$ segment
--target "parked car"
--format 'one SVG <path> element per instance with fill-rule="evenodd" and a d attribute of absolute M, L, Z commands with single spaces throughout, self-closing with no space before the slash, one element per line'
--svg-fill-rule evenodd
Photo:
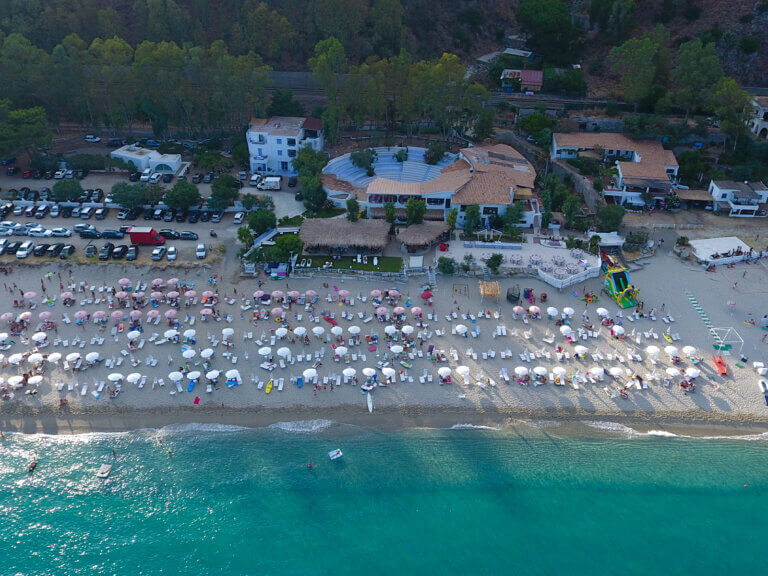
<path fill-rule="evenodd" d="M 51 237 L 53 232 L 43 227 L 35 227 L 28 230 L 28 236 L 33 237 Z"/>
<path fill-rule="evenodd" d="M 59 227 L 51 229 L 51 236 L 56 237 L 69 237 L 73 234 L 72 233 L 69 229 L 61 227 Z"/>
<path fill-rule="evenodd" d="M 85 239 L 97 239 L 101 238 L 101 235 L 99 231 L 95 230 L 85 230 L 82 232 L 80 232 L 80 238 Z"/>
<path fill-rule="evenodd" d="M 27 258 L 33 251 L 35 246 L 33 242 L 28 240 L 24 242 L 17 248 L 16 253 L 16 258 L 23 259 Z"/>
<path fill-rule="evenodd" d="M 177 248 L 174 246 L 169 246 L 167 250 L 167 260 L 170 261 L 175 261 L 177 258 L 177 253 L 178 255 Z"/>
<path fill-rule="evenodd" d="M 174 213 L 174 220 L 179 223 L 183 223 L 186 219 L 186 215 L 185 211 L 181 210 L 176 210 Z"/>
<path fill-rule="evenodd" d="M 168 211 L 167 209 L 163 215 L 163 221 L 166 222 L 172 222 L 174 218 L 174 216 L 173 211 L 169 209 Z"/>
<path fill-rule="evenodd" d="M 202 180 L 203 177 L 202 176 L 200 173 L 196 173 L 192 178 L 192 183 L 197 184 L 199 184 Z"/>
<path fill-rule="evenodd" d="M 112 259 L 123 259 L 126 255 L 128 251 L 128 246 L 124 245 L 118 245 L 113 249 L 112 254 Z"/>
<path fill-rule="evenodd" d="M 33 255 L 37 257 L 40 257 L 45 255 L 47 250 L 50 246 L 50 244 L 46 243 L 42 243 L 37 245 L 36 245 L 33 251 Z"/>
<path fill-rule="evenodd" d="M 123 144 L 122 140 L 118 138 L 112 138 L 108 141 L 107 145 L 108 147 L 117 148 L 121 147 Z"/>
<path fill-rule="evenodd" d="M 76 206 L 74 207 L 73 207 L 70 214 L 72 218 L 79 219 L 80 217 L 81 212 L 82 208 L 80 206 Z"/>
<path fill-rule="evenodd" d="M 87 245 L 85 253 L 86 257 L 95 257 L 97 254 L 97 248 L 94 244 L 91 244 Z"/>
<path fill-rule="evenodd" d="M 153 215 L 153 219 L 157 221 L 163 219 L 163 218 L 165 214 L 165 210 L 158 208 L 157 207 L 154 211 Z"/>
<path fill-rule="evenodd" d="M 149 181 L 152 185 L 153 184 L 159 183 L 162 178 L 162 174 L 155 172 L 150 176 Z"/>
<path fill-rule="evenodd" d="M 164 237 L 168 240 L 178 239 L 180 238 L 180 234 L 176 231 L 171 229 L 160 229 L 159 234 Z"/>
<path fill-rule="evenodd" d="M 126 260 L 129 261 L 134 261 L 137 259 L 138 255 L 138 246 L 134 245 L 131 245 L 128 249 L 126 255 Z"/>
<path fill-rule="evenodd" d="M 50 211 L 50 217 L 55 218 L 59 216 L 60 214 L 60 209 L 58 205 L 59 204 L 55 204 L 51 206 Z"/>
<path fill-rule="evenodd" d="M 109 212 L 109 208 L 99 208 L 95 210 L 94 216 L 96 220 L 102 220 L 107 216 Z"/>
<path fill-rule="evenodd" d="M 98 259 L 103 261 L 108 260 L 111 256 L 115 245 L 110 242 L 105 243 L 99 251 Z"/>
<path fill-rule="evenodd" d="M 184 240 L 193 240 L 193 241 L 198 239 L 198 234 L 192 231 L 183 231 L 179 233 L 179 239 Z"/>
<path fill-rule="evenodd" d="M 200 218 L 200 212 L 196 210 L 190 212 L 188 218 L 188 222 L 193 224 L 198 222 Z"/>
<path fill-rule="evenodd" d="M 292 176 L 288 178 L 288 187 L 295 187 L 297 184 L 297 178 L 296 176 Z"/>
<path fill-rule="evenodd" d="M 57 257 L 63 249 L 65 245 L 64 243 L 56 243 L 52 245 L 47 249 L 46 256 L 51 257 Z"/>
<path fill-rule="evenodd" d="M 106 229 L 101 232 L 101 238 L 117 239 L 121 239 L 124 237 L 124 233 L 113 229 Z"/>
<path fill-rule="evenodd" d="M 211 223 L 220 223 L 223 215 L 223 212 L 219 211 L 215 211 L 211 216 Z"/>
<path fill-rule="evenodd" d="M 97 143 L 101 141 L 101 138 L 97 136 L 90 134 L 89 134 L 85 136 L 85 141 L 91 143 Z"/>
<path fill-rule="evenodd" d="M 235 215 L 233 220 L 234 224 L 238 225 L 242 224 L 243 221 L 245 217 L 245 213 L 243 212 L 237 212 Z"/>
<path fill-rule="evenodd" d="M 34 216 L 37 219 L 41 219 L 45 217 L 50 209 L 48 205 L 42 205 L 38 206 Z"/>
<path fill-rule="evenodd" d="M 27 217 L 34 217 L 34 215 L 36 211 L 36 206 L 32 205 L 25 208 L 24 215 Z"/>
<path fill-rule="evenodd" d="M 209 172 L 210 173 L 206 173 L 203 177 L 203 183 L 211 183 L 211 182 L 213 178 L 213 174 Z"/>
<path fill-rule="evenodd" d="M 90 219 L 94 214 L 96 210 L 92 207 L 85 207 L 80 209 L 80 218 L 84 220 Z"/>
<path fill-rule="evenodd" d="M 163 182 L 166 183 L 170 183 L 173 179 L 174 175 L 170 173 L 165 173 L 162 177 Z"/>
<path fill-rule="evenodd" d="M 129 181 L 134 182 L 135 182 L 139 181 L 140 175 L 141 177 L 140 173 L 136 172 L 132 172 L 129 176 Z"/>
<path fill-rule="evenodd" d="M 81 223 L 77 223 L 73 228 L 74 232 L 79 233 L 80 233 L 86 230 L 95 230 L 95 227 L 91 224 Z"/>
<path fill-rule="evenodd" d="M 210 220 L 211 216 L 211 212 L 206 210 L 201 213 L 200 217 L 200 221 L 203 222 L 207 222 Z"/>
<path fill-rule="evenodd" d="M 69 244 L 65 245 L 59 255 L 60 260 L 61 259 L 66 259 L 75 252 L 75 248 L 73 245 Z"/>
<path fill-rule="evenodd" d="M 161 246 L 153 249 L 151 255 L 151 260 L 156 261 L 162 260 L 165 255 L 167 251 L 166 247 Z"/>
<path fill-rule="evenodd" d="M 196 252 L 195 252 L 197 260 L 198 259 L 205 259 L 207 255 L 207 251 L 206 246 L 204 243 L 199 243 L 196 248 Z"/>
<path fill-rule="evenodd" d="M 73 179 L 74 177 L 74 170 L 70 169 L 69 169 L 65 171 L 65 178 L 68 179 Z"/>
<path fill-rule="evenodd" d="M 143 215 L 143 219 L 146 220 L 153 220 L 154 210 L 150 208 L 145 211 Z"/>
<path fill-rule="evenodd" d="M 61 207 L 61 216 L 64 218 L 68 218 L 72 216 L 73 208 L 69 206 L 63 206 L 65 207 Z"/>

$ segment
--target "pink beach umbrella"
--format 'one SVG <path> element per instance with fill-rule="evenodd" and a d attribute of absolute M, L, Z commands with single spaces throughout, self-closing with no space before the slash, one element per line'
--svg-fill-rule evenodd
<path fill-rule="evenodd" d="M 376 310 L 376 314 L 379 316 L 383 316 L 387 314 L 388 311 L 386 307 L 378 307 Z"/>
<path fill-rule="evenodd" d="M 534 305 L 529 307 L 529 311 L 530 313 L 535 315 L 540 314 L 540 309 L 539 307 Z"/>
<path fill-rule="evenodd" d="M 0 315 L 0 321 L 8 322 L 12 322 L 14 318 L 14 314 L 10 312 L 7 312 Z"/>
<path fill-rule="evenodd" d="M 31 291 L 27 291 L 29 292 L 24 293 L 23 297 L 27 300 L 31 300 L 36 299 L 38 295 L 37 292 Z"/>
<path fill-rule="evenodd" d="M 293 290 L 288 292 L 288 297 L 294 300 L 298 298 L 299 298 L 300 294 L 298 291 Z"/>
<path fill-rule="evenodd" d="M 180 295 L 178 291 L 170 291 L 169 293 L 168 291 L 167 297 L 171 299 L 175 299 L 179 297 L 179 295 Z"/>
<path fill-rule="evenodd" d="M 151 286 L 154 288 L 162 286 L 164 282 L 162 278 L 156 278 L 151 281 Z"/>
<path fill-rule="evenodd" d="M 377 290 L 373 290 L 370 292 L 370 296 L 373 298 L 380 298 L 382 294 L 382 292 L 381 291 L 376 289 Z"/>
<path fill-rule="evenodd" d="M 65 291 L 60 294 L 60 298 L 63 299 L 71 299 L 73 295 L 74 294 L 70 291 Z"/>
<path fill-rule="evenodd" d="M 207 298 L 211 298 L 214 296 L 214 292 L 209 290 L 207 290 L 202 293 L 202 297 Z"/>
<path fill-rule="evenodd" d="M 102 319 L 106 317 L 106 312 L 103 310 L 99 310 L 93 313 L 93 318 L 96 319 Z"/>
<path fill-rule="evenodd" d="M 200 311 L 201 316 L 208 316 L 213 314 L 213 311 L 211 310 L 212 309 L 206 308 Z"/>
<path fill-rule="evenodd" d="M 142 311 L 138 310 L 132 310 L 130 313 L 130 318 L 134 320 L 136 320 L 142 317 Z"/>
<path fill-rule="evenodd" d="M 174 277 L 168 280 L 167 283 L 168 286 L 174 286 L 178 285 L 179 281 L 179 279 Z"/>
<path fill-rule="evenodd" d="M 305 294 L 307 298 L 313 298 L 319 295 L 318 294 L 316 291 L 312 290 L 307 290 Z"/>
<path fill-rule="evenodd" d="M 168 310 L 164 313 L 164 317 L 167 319 L 173 319 L 177 317 L 177 311 L 175 310 Z"/>
<path fill-rule="evenodd" d="M 117 320 L 117 321 L 121 320 L 124 316 L 123 312 L 119 310 L 118 310 L 111 312 L 110 316 L 113 320 Z"/>
<path fill-rule="evenodd" d="M 139 291 L 131 294 L 131 298 L 136 299 L 142 298 L 144 296 L 144 292 L 140 291 Z"/>
<path fill-rule="evenodd" d="M 152 309 L 154 310 L 150 310 L 147 314 L 147 318 L 149 319 L 153 319 L 156 318 L 160 316 L 160 312 L 158 310 Z"/>
<path fill-rule="evenodd" d="M 401 295 L 399 291 L 395 289 L 392 289 L 388 291 L 388 295 L 391 297 L 397 297 Z"/>
<path fill-rule="evenodd" d="M 152 293 L 151 291 L 150 298 L 153 299 L 158 299 L 162 298 L 162 293 L 158 291 L 153 291 Z"/>
<path fill-rule="evenodd" d="M 185 298 L 193 298 L 197 296 L 197 292 L 194 290 L 189 290 L 184 293 Z"/>
<path fill-rule="evenodd" d="M 75 318 L 78 319 L 83 319 L 87 317 L 88 313 L 84 310 L 78 310 L 74 315 Z"/>
<path fill-rule="evenodd" d="M 348 290 L 344 290 L 344 289 L 339 291 L 339 296 L 343 298 L 346 298 L 350 296 L 350 292 Z"/>
<path fill-rule="evenodd" d="M 45 321 L 50 320 L 52 316 L 51 312 L 47 311 L 44 311 L 38 314 L 39 319 Z"/>
<path fill-rule="evenodd" d="M 421 317 L 423 312 L 421 308 L 419 307 L 413 307 L 411 310 L 411 311 L 414 316 Z"/>
<path fill-rule="evenodd" d="M 516 314 L 520 315 L 524 313 L 525 311 L 525 309 L 523 307 L 519 306 L 515 306 L 513 309 L 513 313 Z"/>
<path fill-rule="evenodd" d="M 118 291 L 115 295 L 115 297 L 121 300 L 126 298 L 128 297 L 128 293 L 124 291 Z"/>
<path fill-rule="evenodd" d="M 406 311 L 404 307 L 401 307 L 399 306 L 394 308 L 394 313 L 399 315 L 401 314 L 405 314 Z"/>
<path fill-rule="evenodd" d="M 28 311 L 21 313 L 18 317 L 19 320 L 23 321 L 27 321 L 31 320 L 32 316 L 32 313 Z"/>
<path fill-rule="evenodd" d="M 284 311 L 283 310 L 282 308 L 276 308 L 278 307 L 274 308 L 273 308 L 271 312 L 273 316 L 282 316 Z"/>
<path fill-rule="evenodd" d="M 131 283 L 130 279 L 126 278 L 121 278 L 120 280 L 119 278 L 118 284 L 121 286 L 127 286 L 131 284 Z"/>
<path fill-rule="evenodd" d="M 262 296 L 264 296 L 264 291 L 260 290 L 258 290 L 253 293 L 253 298 L 256 299 L 261 299 Z"/>
<path fill-rule="evenodd" d="M 279 290 L 276 290 L 271 293 L 272 298 L 278 299 L 284 297 L 284 295 L 283 291 Z"/>

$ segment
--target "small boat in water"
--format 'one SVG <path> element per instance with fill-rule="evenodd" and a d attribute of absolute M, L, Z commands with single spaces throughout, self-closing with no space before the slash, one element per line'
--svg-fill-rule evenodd
<path fill-rule="evenodd" d="M 30 474 L 34 472 L 36 468 L 37 464 L 37 460 L 33 460 L 28 466 L 28 473 Z"/>
<path fill-rule="evenodd" d="M 332 461 L 335 460 L 340 459 L 343 455 L 342 451 L 340 449 L 336 449 L 329 452 L 329 456 Z"/>
<path fill-rule="evenodd" d="M 106 464 L 102 464 L 96 474 L 97 478 L 107 478 L 109 475 L 111 471 L 112 467 L 112 465 Z"/>

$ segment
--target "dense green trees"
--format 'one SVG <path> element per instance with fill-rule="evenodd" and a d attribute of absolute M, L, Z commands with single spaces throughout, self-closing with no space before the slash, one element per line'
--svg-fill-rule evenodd
<path fill-rule="evenodd" d="M 560 0 L 523 0 L 520 4 L 516 13 L 517 21 L 532 35 L 527 45 L 548 62 L 566 64 L 573 58 L 573 51 L 578 35 L 578 30 L 572 23 L 569 9 L 566 3 Z"/>
<path fill-rule="evenodd" d="M 4 157 L 19 151 L 25 150 L 31 153 L 40 147 L 49 144 L 51 140 L 51 132 L 45 117 L 45 111 L 40 107 L 21 109 L 12 109 L 10 101 L 0 99 L 0 156 Z"/>
<path fill-rule="evenodd" d="M 354 222 L 358 220 L 360 212 L 360 207 L 359 203 L 355 197 L 349 198 L 346 202 L 347 216 L 346 216 L 349 221 Z"/>
<path fill-rule="evenodd" d="M 201 203 L 201 196 L 197 186 L 193 183 L 182 181 L 178 181 L 174 186 L 165 193 L 163 201 L 170 208 L 174 210 L 180 210 L 184 211 Z"/>
<path fill-rule="evenodd" d="M 626 99 L 635 105 L 635 111 L 640 102 L 648 97 L 654 91 L 654 86 L 666 82 L 666 75 L 668 63 L 668 55 L 664 45 L 670 37 L 663 26 L 659 25 L 650 33 L 644 36 L 630 39 L 611 50 L 609 58 L 613 69 L 620 77 Z"/>
<path fill-rule="evenodd" d="M 415 198 L 409 198 L 406 204 L 406 224 L 409 226 L 415 224 L 420 224 L 424 221 L 424 217 L 426 213 L 426 202 L 423 200 Z"/>

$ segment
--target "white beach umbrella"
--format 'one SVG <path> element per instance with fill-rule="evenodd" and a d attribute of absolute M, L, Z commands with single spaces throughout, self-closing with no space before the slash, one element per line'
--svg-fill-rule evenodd
<path fill-rule="evenodd" d="M 358 335 L 361 331 L 360 327 L 356 325 L 351 325 L 353 326 L 348 327 L 348 332 L 353 335 Z"/>
<path fill-rule="evenodd" d="M 564 378 L 566 375 L 566 370 L 564 367 L 560 366 L 555 366 L 552 371 L 555 376 L 559 378 Z"/>
<path fill-rule="evenodd" d="M 218 378 L 220 374 L 220 371 L 214 369 L 206 373 L 206 378 L 210 379 L 210 380 Z"/>
<path fill-rule="evenodd" d="M 139 338 L 141 336 L 141 332 L 140 332 L 136 330 L 132 330 L 134 331 L 129 331 L 126 335 L 129 340 L 135 340 Z"/>
<path fill-rule="evenodd" d="M 48 355 L 47 360 L 50 363 L 54 364 L 58 363 L 61 359 L 62 357 L 61 353 L 57 352 Z"/>
<path fill-rule="evenodd" d="M 564 336 L 566 336 L 573 332 L 572 328 L 568 325 L 564 325 L 560 327 L 560 333 Z"/>
<path fill-rule="evenodd" d="M 450 368 L 446 366 L 445 366 L 438 368 L 438 375 L 443 378 L 450 376 L 451 372 Z"/>
<path fill-rule="evenodd" d="M 114 372 L 108 375 L 107 379 L 111 382 L 118 382 L 124 379 L 124 378 L 123 374 Z"/>
<path fill-rule="evenodd" d="M 382 369 L 382 373 L 385 377 L 390 378 L 394 377 L 396 375 L 396 371 L 392 368 L 390 367 L 386 367 Z"/>
<path fill-rule="evenodd" d="M 89 352 L 85 357 L 86 361 L 90 363 L 94 363 L 98 361 L 100 357 L 100 356 L 99 352 Z"/>
<path fill-rule="evenodd" d="M 401 332 L 404 334 L 409 335 L 413 333 L 414 331 L 414 327 L 410 325 L 407 325 L 402 327 Z"/>
<path fill-rule="evenodd" d="M 12 386 L 13 387 L 19 386 L 23 383 L 24 377 L 20 375 L 16 375 L 8 378 L 8 384 Z"/>
<path fill-rule="evenodd" d="M 27 361 L 31 364 L 40 364 L 43 362 L 44 358 L 42 354 L 38 353 L 32 353 L 27 359 Z"/>
<path fill-rule="evenodd" d="M 164 332 L 164 338 L 170 339 L 174 338 L 179 335 L 178 331 L 174 329 L 169 329 Z"/>
<path fill-rule="evenodd" d="M 312 328 L 312 333 L 316 336 L 320 336 L 325 333 L 325 329 L 320 326 L 316 326 Z"/>
<path fill-rule="evenodd" d="M 265 357 L 269 357 L 272 352 L 272 351 L 271 347 L 264 346 L 264 347 L 259 348 L 258 352 L 261 356 Z"/>
<path fill-rule="evenodd" d="M 195 380 L 199 379 L 201 375 L 201 371 L 189 371 L 191 372 L 187 373 L 187 378 L 191 380 Z"/>
<path fill-rule="evenodd" d="M 279 357 L 288 358 L 291 354 L 291 350 L 287 347 L 281 347 L 276 352 Z"/>
<path fill-rule="evenodd" d="M 344 346 L 338 346 L 335 350 L 335 355 L 341 356 L 345 356 L 348 352 L 348 348 Z"/>
<path fill-rule="evenodd" d="M 387 325 L 384 330 L 386 334 L 391 335 L 393 335 L 397 333 L 397 328 L 393 325 Z"/>
<path fill-rule="evenodd" d="M 230 337 L 234 335 L 234 330 L 231 328 L 224 328 L 222 331 L 222 335 L 224 339 L 228 339 Z"/>
<path fill-rule="evenodd" d="M 307 331 L 305 327 L 301 326 L 298 327 L 294 329 L 294 334 L 297 336 L 302 337 L 307 334 L 306 333 Z"/>
<path fill-rule="evenodd" d="M 515 374 L 520 377 L 528 375 L 529 372 L 527 368 L 523 366 L 517 366 L 514 370 Z"/>
<path fill-rule="evenodd" d="M 228 379 L 235 379 L 240 380 L 240 374 L 238 370 L 234 369 L 230 369 L 225 373 L 225 377 Z"/>
<path fill-rule="evenodd" d="M 340 326 L 333 326 L 331 329 L 331 333 L 336 336 L 339 336 L 343 334 L 343 328 Z"/>
<path fill-rule="evenodd" d="M 348 367 L 343 370 L 343 375 L 348 378 L 354 377 L 356 375 L 356 371 L 353 367 Z"/>
<path fill-rule="evenodd" d="M 623 375 L 625 370 L 621 367 L 615 366 L 609 369 L 609 374 L 614 377 L 616 378 Z"/>
<path fill-rule="evenodd" d="M 5 343 L 9 338 L 9 334 L 4 332 L 2 333 L 0 333 L 0 343 Z"/>
<path fill-rule="evenodd" d="M 303 377 L 308 380 L 309 380 L 313 379 L 317 377 L 317 370 L 313 368 L 308 368 L 303 371 Z"/>
<path fill-rule="evenodd" d="M 393 354 L 401 354 L 403 351 L 404 350 L 402 346 L 400 345 L 392 345 L 390 349 Z"/>
<path fill-rule="evenodd" d="M 666 374 L 670 376 L 671 377 L 676 377 L 680 375 L 680 370 L 676 368 L 673 367 L 670 367 L 666 368 Z"/>
<path fill-rule="evenodd" d="M 183 358 L 187 359 L 191 359 L 195 357 L 197 353 L 194 349 L 188 348 L 182 354 Z"/>
<path fill-rule="evenodd" d="M 66 361 L 69 363 L 73 363 L 77 362 L 80 358 L 81 357 L 80 353 L 76 352 L 75 352 L 68 354 L 66 357 Z"/>
<path fill-rule="evenodd" d="M 457 333 L 462 335 L 466 333 L 468 329 L 466 328 L 468 327 L 462 324 L 458 324 L 457 326 L 456 324 L 456 331 Z"/>
<path fill-rule="evenodd" d="M 574 351 L 576 354 L 583 355 L 588 353 L 588 348 L 582 345 L 579 345 L 575 346 Z"/>
<path fill-rule="evenodd" d="M 194 338 L 196 335 L 196 330 L 191 328 L 184 331 L 183 336 L 186 338 Z"/>
<path fill-rule="evenodd" d="M 276 334 L 277 338 L 282 339 L 286 337 L 288 332 L 287 328 L 283 327 L 279 327 L 275 332 L 275 336 Z"/>
<path fill-rule="evenodd" d="M 625 329 L 621 326 L 614 326 L 613 325 L 612 330 L 614 334 L 622 335 L 625 333 Z"/>
<path fill-rule="evenodd" d="M 461 365 L 463 366 L 459 366 L 455 369 L 456 373 L 460 375 L 465 378 L 469 376 L 470 370 L 467 366 Z"/>
<path fill-rule="evenodd" d="M 654 345 L 648 345 L 645 350 L 649 355 L 654 356 L 658 355 L 660 353 L 660 349 L 656 346 Z"/>
<path fill-rule="evenodd" d="M 669 345 L 664 348 L 665 353 L 669 355 L 669 356 L 673 356 L 677 354 L 678 353 L 678 349 L 677 347 L 672 345 Z"/>
<path fill-rule="evenodd" d="M 206 348 L 202 350 L 200 354 L 203 359 L 207 359 L 213 356 L 214 352 L 215 351 L 211 348 Z"/>
<path fill-rule="evenodd" d="M 362 373 L 367 377 L 371 377 L 375 375 L 376 373 L 375 369 L 374 369 L 370 367 L 365 367 L 367 368 L 363 368 Z"/>
<path fill-rule="evenodd" d="M 10 364 L 17 365 L 21 363 L 23 359 L 23 354 L 19 353 L 14 353 L 8 357 L 8 361 Z"/>
<path fill-rule="evenodd" d="M 36 332 L 36 333 L 32 335 L 31 339 L 35 342 L 42 342 L 46 340 L 47 336 L 45 332 Z"/>
<path fill-rule="evenodd" d="M 573 316 L 575 314 L 575 310 L 573 308 L 569 307 L 565 307 L 563 310 L 563 314 L 564 314 L 569 317 Z"/>
<path fill-rule="evenodd" d="M 605 317 L 609 314 L 608 310 L 602 307 L 600 307 L 596 309 L 596 313 L 601 317 Z"/>
<path fill-rule="evenodd" d="M 558 309 L 554 307 L 548 307 L 547 310 L 547 315 L 551 317 L 554 317 L 558 315 L 559 313 Z"/>
<path fill-rule="evenodd" d="M 183 375 L 181 372 L 177 371 L 172 371 L 174 372 L 169 373 L 168 378 L 172 381 L 174 382 L 179 381 L 183 379 Z"/>
<path fill-rule="evenodd" d="M 142 375 L 137 372 L 133 372 L 135 373 L 131 373 L 126 376 L 126 381 L 129 383 L 133 384 L 137 384 L 141 379 Z"/>
<path fill-rule="evenodd" d="M 701 372 L 698 368 L 690 367 L 685 370 L 685 375 L 689 378 L 693 379 L 699 376 Z"/>
<path fill-rule="evenodd" d="M 688 356 L 692 356 L 696 354 L 697 350 L 694 346 L 688 345 L 682 348 L 683 353 Z"/>
<path fill-rule="evenodd" d="M 37 386 L 43 381 L 43 376 L 41 375 L 34 375 L 27 380 L 28 384 L 32 385 Z"/>
<path fill-rule="evenodd" d="M 599 366 L 592 366 L 594 367 L 590 368 L 589 373 L 599 378 L 603 376 L 605 372 L 603 368 Z"/>
<path fill-rule="evenodd" d="M 538 376 L 543 376 L 547 375 L 548 371 L 545 367 L 541 366 L 537 366 L 533 368 L 533 373 Z"/>

